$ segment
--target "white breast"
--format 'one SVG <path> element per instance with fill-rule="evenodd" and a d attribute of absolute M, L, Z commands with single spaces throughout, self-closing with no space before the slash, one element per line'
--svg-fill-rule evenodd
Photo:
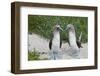
<path fill-rule="evenodd" d="M 60 46 L 60 36 L 59 32 L 55 32 L 57 33 L 54 33 L 54 37 L 52 41 L 52 50 L 58 51 Z"/>
<path fill-rule="evenodd" d="M 74 48 L 78 48 L 76 42 L 76 37 L 74 32 L 70 31 L 69 32 L 69 38 L 70 46 Z"/>

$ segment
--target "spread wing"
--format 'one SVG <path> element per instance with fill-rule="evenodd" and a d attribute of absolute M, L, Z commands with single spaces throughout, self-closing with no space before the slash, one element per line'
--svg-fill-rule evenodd
<path fill-rule="evenodd" d="M 82 33 L 81 31 L 78 41 L 81 42 L 82 38 Z"/>
<path fill-rule="evenodd" d="M 81 41 L 82 35 L 82 31 L 81 33 L 78 40 L 76 40 L 76 45 L 77 43 L 78 48 L 82 48 Z M 67 40 L 69 45 L 70 47 L 69 39 Z"/>
<path fill-rule="evenodd" d="M 78 48 L 82 48 L 82 46 L 80 41 L 76 41 Z"/>
<path fill-rule="evenodd" d="M 82 33 L 81 31 L 79 38 L 76 42 L 78 47 L 80 48 L 81 47 L 82 49 L 81 43 L 82 37 Z"/>

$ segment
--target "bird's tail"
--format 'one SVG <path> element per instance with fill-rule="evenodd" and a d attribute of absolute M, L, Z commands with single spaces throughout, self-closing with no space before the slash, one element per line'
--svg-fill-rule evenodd
<path fill-rule="evenodd" d="M 78 41 L 81 42 L 82 38 L 82 33 L 81 31 Z"/>

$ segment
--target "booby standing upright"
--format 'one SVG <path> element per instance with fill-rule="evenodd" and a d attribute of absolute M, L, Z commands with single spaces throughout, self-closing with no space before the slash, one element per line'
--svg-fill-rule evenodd
<path fill-rule="evenodd" d="M 68 30 L 69 43 L 71 49 L 71 53 L 70 54 L 79 58 L 79 54 L 80 50 L 79 51 L 80 47 L 82 47 L 81 44 L 81 39 L 82 33 L 80 34 L 79 39 L 80 40 L 76 40 L 76 35 L 74 26 L 72 24 L 68 24 L 66 30 Z"/>
<path fill-rule="evenodd" d="M 60 31 L 63 29 L 59 26 L 61 25 L 56 25 L 54 28 L 53 32 L 52 37 L 49 43 L 49 47 L 51 51 L 50 50 L 51 54 L 49 55 L 51 55 L 50 59 L 57 60 L 55 59 L 60 59 L 61 58 L 59 54 L 61 46 L 61 44 Z"/>

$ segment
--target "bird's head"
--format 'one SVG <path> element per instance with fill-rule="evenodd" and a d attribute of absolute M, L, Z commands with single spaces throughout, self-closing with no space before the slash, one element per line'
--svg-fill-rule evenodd
<path fill-rule="evenodd" d="M 67 25 L 65 30 L 67 31 L 68 30 L 73 30 L 71 31 L 75 30 L 74 25 L 70 24 Z"/>
<path fill-rule="evenodd" d="M 54 28 L 55 31 L 63 31 L 63 29 L 59 26 L 61 25 L 56 25 Z"/>

